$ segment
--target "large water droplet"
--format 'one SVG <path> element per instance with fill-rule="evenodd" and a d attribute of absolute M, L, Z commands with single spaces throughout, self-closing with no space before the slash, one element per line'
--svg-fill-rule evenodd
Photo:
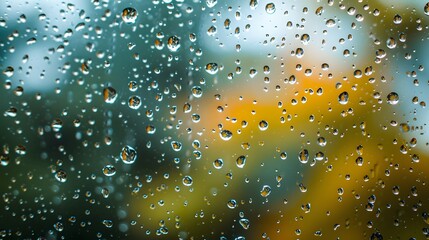
<path fill-rule="evenodd" d="M 179 49 L 181 45 L 180 44 L 180 39 L 176 36 L 173 36 L 169 37 L 169 38 L 167 42 L 167 46 L 170 51 L 175 52 Z"/>
<path fill-rule="evenodd" d="M 186 176 L 184 177 L 183 177 L 182 181 L 183 185 L 187 186 L 191 186 L 193 184 L 193 180 L 191 176 Z"/>
<path fill-rule="evenodd" d="M 137 10 L 131 7 L 129 7 L 124 9 L 123 8 L 122 14 L 122 18 L 125 23 L 135 23 L 135 22 L 137 18 L 138 14 Z"/>
<path fill-rule="evenodd" d="M 231 139 L 233 135 L 231 131 L 227 130 L 223 130 L 220 132 L 220 136 L 222 140 L 227 141 Z"/>
<path fill-rule="evenodd" d="M 182 148 L 182 143 L 181 143 L 177 141 L 172 141 L 171 144 L 172 149 L 177 152 L 181 150 Z"/>
<path fill-rule="evenodd" d="M 268 185 L 264 185 L 261 190 L 260 193 L 262 197 L 268 197 L 270 195 L 271 191 L 271 187 Z"/>
<path fill-rule="evenodd" d="M 248 229 L 250 226 L 250 221 L 248 219 L 242 218 L 244 219 L 240 219 L 239 221 L 240 225 L 244 228 L 242 229 Z"/>
<path fill-rule="evenodd" d="M 240 156 L 236 159 L 236 163 L 237 167 L 242 168 L 245 166 L 246 162 L 246 157 L 243 155 Z"/>
<path fill-rule="evenodd" d="M 250 4 L 249 5 L 251 9 L 255 9 L 258 5 L 258 0 L 250 0 Z"/>
<path fill-rule="evenodd" d="M 302 44 L 307 45 L 308 44 L 310 40 L 310 36 L 307 34 L 303 34 L 301 37 L 301 43 L 304 43 Z"/>
<path fill-rule="evenodd" d="M 222 159 L 219 158 L 219 159 L 214 160 L 213 164 L 214 168 L 219 169 L 221 169 L 222 168 L 224 164 Z"/>
<path fill-rule="evenodd" d="M 116 100 L 118 96 L 118 95 L 115 89 L 111 87 L 108 87 L 103 90 L 103 94 L 104 100 L 106 103 L 113 104 Z"/>
<path fill-rule="evenodd" d="M 218 71 L 218 65 L 215 63 L 208 63 L 205 68 L 206 72 L 213 75 L 214 73 L 215 75 Z"/>
<path fill-rule="evenodd" d="M 398 24 L 402 23 L 402 17 L 400 15 L 396 14 L 393 19 L 394 24 L 398 25 Z"/>
<path fill-rule="evenodd" d="M 127 145 L 128 146 L 123 147 L 121 152 L 120 157 L 125 164 L 130 164 L 134 163 L 137 158 L 137 151 L 133 148 L 132 147 Z"/>
<path fill-rule="evenodd" d="M 206 0 L 206 3 L 209 8 L 213 8 L 217 3 L 219 1 L 215 0 Z"/>
<path fill-rule="evenodd" d="M 237 203 L 235 199 L 230 199 L 227 203 L 228 208 L 233 209 L 237 207 Z"/>
<path fill-rule="evenodd" d="M 261 131 L 263 131 L 267 130 L 269 125 L 267 121 L 263 120 L 259 122 L 258 126 Z"/>
<path fill-rule="evenodd" d="M 298 158 L 300 162 L 305 164 L 306 163 L 307 163 L 309 158 L 309 154 L 307 149 L 304 149 L 300 151 L 298 155 Z"/>
<path fill-rule="evenodd" d="M 276 10 L 275 4 L 273 3 L 270 3 L 266 4 L 266 5 L 265 9 L 268 14 L 273 14 Z"/>
<path fill-rule="evenodd" d="M 392 105 L 396 105 L 399 101 L 399 96 L 396 92 L 392 92 L 388 94 L 387 97 L 387 102 Z"/>
<path fill-rule="evenodd" d="M 65 170 L 61 169 L 60 169 L 56 171 L 55 175 L 55 179 L 60 182 L 62 182 L 62 183 L 67 181 L 67 174 Z"/>
<path fill-rule="evenodd" d="M 141 105 L 141 98 L 138 96 L 134 95 L 129 98 L 128 105 L 131 109 L 139 109 Z"/>
<path fill-rule="evenodd" d="M 102 170 L 104 175 L 107 176 L 112 176 L 116 174 L 116 169 L 113 165 L 109 164 L 105 166 L 104 166 Z"/>
<path fill-rule="evenodd" d="M 343 105 L 347 104 L 349 100 L 349 96 L 348 92 L 342 92 L 338 97 L 338 99 L 339 103 Z"/>

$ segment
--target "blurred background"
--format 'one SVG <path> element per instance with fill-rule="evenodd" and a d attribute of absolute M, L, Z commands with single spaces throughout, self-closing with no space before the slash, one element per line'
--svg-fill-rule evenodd
<path fill-rule="evenodd" d="M 272 1 L 178 0 L 127 1 L 105 0 L 55 2 L 26 0 L 5 1 L 0 7 L 0 65 L 2 86 L 0 90 L 1 117 L 0 137 L 2 148 L 0 156 L 0 239 L 11 239 L 187 239 L 429 239 L 429 189 L 426 183 L 429 171 L 426 103 L 429 90 L 429 76 L 427 72 L 429 4 L 424 1 L 374 0 Z"/>

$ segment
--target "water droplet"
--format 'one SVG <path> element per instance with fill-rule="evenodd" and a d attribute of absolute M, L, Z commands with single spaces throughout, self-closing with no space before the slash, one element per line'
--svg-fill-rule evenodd
<path fill-rule="evenodd" d="M 230 199 L 227 203 L 228 208 L 233 209 L 237 207 L 237 203 L 235 199 Z"/>
<path fill-rule="evenodd" d="M 317 8 L 315 12 L 315 13 L 317 16 L 321 16 L 323 14 L 324 10 L 324 8 L 320 6 L 320 7 Z"/>
<path fill-rule="evenodd" d="M 358 157 L 357 158 L 355 161 L 358 166 L 362 166 L 363 165 L 364 159 L 360 156 Z"/>
<path fill-rule="evenodd" d="M 55 118 L 51 124 L 51 126 L 55 132 L 57 132 L 63 127 L 63 123 L 62 120 L 57 118 L 56 120 Z"/>
<path fill-rule="evenodd" d="M 11 66 L 7 66 L 9 67 L 5 67 L 7 68 L 3 70 L 3 74 L 7 76 L 8 77 L 12 77 L 14 73 L 14 68 Z"/>
<path fill-rule="evenodd" d="M 243 155 L 240 156 L 236 159 L 236 163 L 237 167 L 242 168 L 245 166 L 246 162 L 246 157 Z"/>
<path fill-rule="evenodd" d="M 261 131 L 263 131 L 267 130 L 269 125 L 267 121 L 263 120 L 259 122 L 258 126 Z"/>
<path fill-rule="evenodd" d="M 146 132 L 149 134 L 154 134 L 156 131 L 156 127 L 152 125 L 147 125 L 146 128 Z"/>
<path fill-rule="evenodd" d="M 270 195 L 271 191 L 271 187 L 268 185 L 264 185 L 261 190 L 260 193 L 262 197 L 268 197 Z"/>
<path fill-rule="evenodd" d="M 326 142 L 327 143 L 325 138 L 323 137 L 319 137 L 317 140 L 318 145 L 323 147 L 326 146 Z"/>
<path fill-rule="evenodd" d="M 383 240 L 383 237 L 381 233 L 379 232 L 375 232 L 371 234 L 370 239 L 371 240 Z"/>
<path fill-rule="evenodd" d="M 281 154 L 280 152 L 280 157 L 282 160 L 286 160 L 287 158 L 287 152 L 282 152 Z"/>
<path fill-rule="evenodd" d="M 216 35 L 217 31 L 217 28 L 215 26 L 211 26 L 207 31 L 207 33 L 209 36 L 213 36 Z"/>
<path fill-rule="evenodd" d="M 326 22 L 326 26 L 329 27 L 333 27 L 337 24 L 336 23 L 334 19 L 328 19 Z"/>
<path fill-rule="evenodd" d="M 177 141 L 172 141 L 171 144 L 172 149 L 177 152 L 181 150 L 182 148 L 182 143 Z"/>
<path fill-rule="evenodd" d="M 56 171 L 55 175 L 55 179 L 60 182 L 62 182 L 62 183 L 67 181 L 67 174 L 65 170 L 60 169 Z"/>
<path fill-rule="evenodd" d="M 113 221 L 109 220 L 103 220 L 102 222 L 104 226 L 108 228 L 112 228 L 113 226 Z"/>
<path fill-rule="evenodd" d="M 400 15 L 396 14 L 393 19 L 394 24 L 398 24 L 397 25 L 401 23 L 402 21 L 402 17 Z"/>
<path fill-rule="evenodd" d="M 325 160 L 324 159 L 324 153 L 319 151 L 319 152 L 316 153 L 314 157 L 314 160 L 319 161 Z"/>
<path fill-rule="evenodd" d="M 141 98 L 138 96 L 134 95 L 130 97 L 128 102 L 128 106 L 132 109 L 139 109 L 141 105 Z"/>
<path fill-rule="evenodd" d="M 111 87 L 108 87 L 103 90 L 103 94 L 104 100 L 106 103 L 113 104 L 116 100 L 118 96 L 118 95 L 115 89 Z"/>
<path fill-rule="evenodd" d="M 205 68 L 206 72 L 213 75 L 217 73 L 218 71 L 218 65 L 215 63 L 208 63 Z"/>
<path fill-rule="evenodd" d="M 303 34 L 301 37 L 301 43 L 304 43 L 302 44 L 307 45 L 308 44 L 310 40 L 310 36 L 307 34 Z"/>
<path fill-rule="evenodd" d="M 219 159 L 214 160 L 213 165 L 215 169 L 221 169 L 223 166 L 224 165 L 223 160 L 219 158 Z"/>
<path fill-rule="evenodd" d="M 122 18 L 125 23 L 135 23 L 135 22 L 137 18 L 138 14 L 137 10 L 131 7 L 129 7 L 124 9 L 123 8 L 122 14 Z"/>
<path fill-rule="evenodd" d="M 254 78 L 257 74 L 258 73 L 256 69 L 252 68 L 251 70 L 250 68 L 249 75 L 251 78 Z"/>
<path fill-rule="evenodd" d="M 247 230 L 250 226 L 250 221 L 248 219 L 242 218 L 244 219 L 240 219 L 239 222 L 242 227 Z"/>
<path fill-rule="evenodd" d="M 273 3 L 270 3 L 266 4 L 266 5 L 265 9 L 268 14 L 272 14 L 276 11 L 275 4 Z"/>
<path fill-rule="evenodd" d="M 388 94 L 387 97 L 387 102 L 392 105 L 396 105 L 399 101 L 399 96 L 396 92 L 392 92 Z"/>
<path fill-rule="evenodd" d="M 304 149 L 300 151 L 298 155 L 298 158 L 300 162 L 305 164 L 306 163 L 307 163 L 309 158 L 309 154 L 307 149 Z"/>
<path fill-rule="evenodd" d="M 109 164 L 105 166 L 104 166 L 102 170 L 104 175 L 107 176 L 112 176 L 116 174 L 116 169 L 113 165 Z"/>
<path fill-rule="evenodd" d="M 386 44 L 389 49 L 393 49 L 395 48 L 397 44 L 395 39 L 391 37 L 386 41 Z"/>
<path fill-rule="evenodd" d="M 197 98 L 200 98 L 203 94 L 202 88 L 199 86 L 194 86 L 191 90 L 193 96 Z"/>
<path fill-rule="evenodd" d="M 104 198 L 108 198 L 110 194 L 110 193 L 109 189 L 105 188 L 102 188 L 101 193 L 102 194 Z"/>
<path fill-rule="evenodd" d="M 123 147 L 121 152 L 120 157 L 125 164 L 130 164 L 134 163 L 137 158 L 137 151 L 133 148 L 132 147 L 127 145 L 128 146 Z"/>
<path fill-rule="evenodd" d="M 250 0 L 250 4 L 249 4 L 251 9 L 255 9 L 258 5 L 258 0 Z"/>
<path fill-rule="evenodd" d="M 378 49 L 376 52 L 376 57 L 382 59 L 380 58 L 384 58 L 386 56 L 386 52 L 382 49 Z"/>
<path fill-rule="evenodd" d="M 338 99 L 339 103 L 343 105 L 347 104 L 349 100 L 349 96 L 348 92 L 342 92 L 338 97 Z"/>
<path fill-rule="evenodd" d="M 188 176 L 184 176 L 186 177 L 183 177 L 182 181 L 183 185 L 187 186 L 191 186 L 193 184 L 193 180 L 192 177 Z"/>
<path fill-rule="evenodd" d="M 173 36 L 169 37 L 169 38 L 167 42 L 167 46 L 170 51 L 175 52 L 179 49 L 181 45 L 180 44 L 180 39 L 176 36 Z"/>
<path fill-rule="evenodd" d="M 209 8 L 213 8 L 217 3 L 219 1 L 215 0 L 206 0 L 206 3 Z"/>
<path fill-rule="evenodd" d="M 231 131 L 227 130 L 223 130 L 220 132 L 220 136 L 222 140 L 227 141 L 231 139 L 233 135 Z"/>

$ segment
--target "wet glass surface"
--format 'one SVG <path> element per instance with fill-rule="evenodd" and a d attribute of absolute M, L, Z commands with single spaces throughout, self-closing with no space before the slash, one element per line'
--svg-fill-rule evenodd
<path fill-rule="evenodd" d="M 426 183 L 429 172 L 429 140 L 427 136 L 429 79 L 427 70 L 429 3 L 425 1 L 350 0 L 278 1 L 177 0 L 125 1 L 114 0 L 62 1 L 9 0 L 0 5 L 0 107 L 3 112 L 0 122 L 0 239 L 364 239 L 429 239 L 429 189 Z"/>

